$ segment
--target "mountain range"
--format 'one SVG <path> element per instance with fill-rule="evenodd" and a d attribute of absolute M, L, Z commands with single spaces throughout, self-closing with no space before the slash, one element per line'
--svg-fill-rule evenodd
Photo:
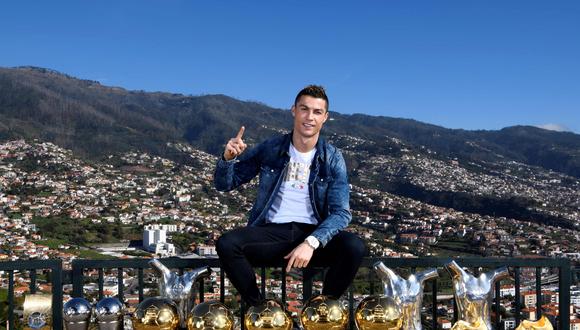
<path fill-rule="evenodd" d="M 171 158 L 166 142 L 186 142 L 202 150 L 215 154 L 220 153 L 225 142 L 236 133 L 241 125 L 246 126 L 248 142 L 257 142 L 281 129 L 289 130 L 292 122 L 290 112 L 272 108 L 256 102 L 245 102 L 223 95 L 188 96 L 161 92 L 128 91 L 122 88 L 105 86 L 96 81 L 79 79 L 48 69 L 34 67 L 0 68 L 0 140 L 21 138 L 45 140 L 70 149 L 82 156 L 94 159 L 117 151 L 140 150 Z M 412 120 L 359 114 L 347 115 L 331 112 L 331 119 L 325 126 L 323 135 L 344 134 L 376 142 L 368 151 L 373 152 L 393 152 L 389 138 L 400 139 L 410 146 L 427 148 L 442 157 L 456 158 L 460 161 L 514 161 L 580 177 L 580 135 L 567 132 L 557 132 L 529 126 L 508 127 L 497 131 L 449 129 Z"/>
<path fill-rule="evenodd" d="M 427 203 L 468 212 L 526 220 L 570 228 L 578 226 L 580 162 L 580 135 L 567 132 L 557 132 L 529 126 L 508 127 L 497 131 L 449 129 L 412 120 L 359 114 L 348 115 L 331 112 L 322 134 L 343 150 L 353 184 L 411 198 Z M 182 144 L 219 156 L 227 139 L 234 136 L 243 124 L 246 128 L 245 140 L 250 146 L 274 134 L 291 130 L 292 118 L 289 111 L 270 107 L 261 103 L 241 101 L 224 95 L 189 96 L 162 92 L 133 91 L 103 85 L 96 81 L 80 79 L 48 69 L 34 67 L 0 68 L 0 141 L 19 139 L 47 141 L 71 150 L 77 156 L 98 162 L 113 154 L 131 151 L 144 152 L 186 164 L 196 164 L 192 157 L 170 146 Z"/>

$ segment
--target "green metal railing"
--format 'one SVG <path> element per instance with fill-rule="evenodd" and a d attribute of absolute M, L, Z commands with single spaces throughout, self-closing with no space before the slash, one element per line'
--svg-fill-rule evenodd
<path fill-rule="evenodd" d="M 87 278 L 85 271 L 91 269 L 97 269 L 98 299 L 104 298 L 104 285 L 105 271 L 117 270 L 118 299 L 124 300 L 124 290 L 123 271 L 130 270 L 136 272 L 139 301 L 144 300 L 144 270 L 150 269 L 149 259 L 129 259 L 125 260 L 73 260 L 71 271 L 62 272 L 61 260 L 0 262 L 0 271 L 7 271 L 9 283 L 8 293 L 9 305 L 9 324 L 13 329 L 14 321 L 14 270 L 27 270 L 30 275 L 30 293 L 36 292 L 36 270 L 41 269 L 48 269 L 52 285 L 54 329 L 62 330 L 62 304 L 63 298 L 62 285 L 72 283 L 72 297 L 83 297 L 83 287 Z M 491 269 L 507 265 L 514 279 L 515 293 L 515 315 L 516 327 L 522 320 L 520 296 L 522 268 L 536 268 L 535 286 L 537 298 L 537 312 L 541 314 L 542 290 L 541 268 L 554 268 L 558 269 L 559 313 L 558 322 L 555 326 L 559 329 L 569 329 L 570 306 L 571 265 L 569 259 L 527 258 L 453 258 L 459 265 L 476 270 L 481 267 Z M 404 268 L 413 271 L 418 268 L 436 268 L 441 271 L 451 258 L 365 258 L 361 267 L 372 269 L 373 263 L 381 261 L 389 268 Z M 171 269 L 183 270 L 206 266 L 217 269 L 220 265 L 218 258 L 189 259 L 167 258 L 160 261 Z M 437 329 L 437 307 L 438 279 L 426 281 L 426 293 L 432 295 L 431 329 Z M 313 278 L 319 269 L 305 269 L 303 276 L 303 289 L 302 294 L 304 302 L 313 294 Z M 285 264 L 278 264 L 259 267 L 261 276 L 261 290 L 266 296 L 266 282 L 267 268 L 279 269 L 282 279 L 286 279 Z M 350 329 L 354 329 L 353 314 L 355 305 L 352 285 L 347 294 L 351 319 Z M 376 294 L 375 287 L 380 281 L 371 269 L 367 279 L 370 289 L 370 294 Z M 220 301 L 225 302 L 225 276 L 220 268 Z M 496 283 L 494 305 L 497 312 L 500 308 L 500 282 Z M 282 302 L 286 302 L 286 282 L 282 280 L 281 290 Z M 204 285 L 200 285 L 199 300 L 204 301 Z M 500 318 L 495 318 L 495 329 L 501 329 Z M 457 320 L 457 308 L 454 308 L 454 321 Z M 240 311 L 242 317 L 244 310 L 243 306 Z"/>

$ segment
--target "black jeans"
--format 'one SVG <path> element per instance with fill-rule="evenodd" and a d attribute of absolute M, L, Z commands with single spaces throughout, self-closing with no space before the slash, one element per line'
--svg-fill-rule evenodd
<path fill-rule="evenodd" d="M 296 223 L 268 224 L 261 226 L 238 228 L 225 233 L 217 241 L 216 248 L 222 266 L 227 276 L 246 302 L 251 305 L 259 304 L 264 298 L 257 286 L 255 273 L 252 265 L 278 266 L 284 261 L 284 257 L 304 240 L 316 227 L 315 225 Z M 324 248 L 320 245 L 314 252 L 313 256 L 308 266 L 323 267 L 329 267 L 324 280 L 323 294 L 338 298 L 345 292 L 355 275 L 366 252 L 366 248 L 362 240 L 356 235 L 342 230 L 330 240 Z"/>

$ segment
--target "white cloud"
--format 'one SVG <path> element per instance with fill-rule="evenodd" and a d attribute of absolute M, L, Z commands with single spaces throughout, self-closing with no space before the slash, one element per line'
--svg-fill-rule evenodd
<path fill-rule="evenodd" d="M 537 127 L 548 130 L 560 132 L 571 132 L 571 130 L 567 127 L 563 125 L 559 124 L 549 123 L 548 124 L 538 125 Z"/>

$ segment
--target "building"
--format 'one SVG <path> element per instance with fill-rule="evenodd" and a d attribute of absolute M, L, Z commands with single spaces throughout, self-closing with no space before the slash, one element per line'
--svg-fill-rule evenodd
<path fill-rule="evenodd" d="M 205 245 L 199 245 L 196 249 L 196 253 L 200 256 L 217 256 L 217 254 L 215 246 Z"/>
<path fill-rule="evenodd" d="M 167 230 L 162 227 L 156 227 L 159 225 L 155 225 L 151 226 L 146 226 L 143 235 L 143 248 L 146 250 L 154 253 L 161 256 L 174 256 L 176 253 L 175 247 L 172 243 L 167 243 Z"/>
<path fill-rule="evenodd" d="M 514 329 L 516 324 L 515 318 L 505 318 L 507 319 L 502 319 L 503 327 L 503 329 L 507 330 L 512 329 Z"/>

